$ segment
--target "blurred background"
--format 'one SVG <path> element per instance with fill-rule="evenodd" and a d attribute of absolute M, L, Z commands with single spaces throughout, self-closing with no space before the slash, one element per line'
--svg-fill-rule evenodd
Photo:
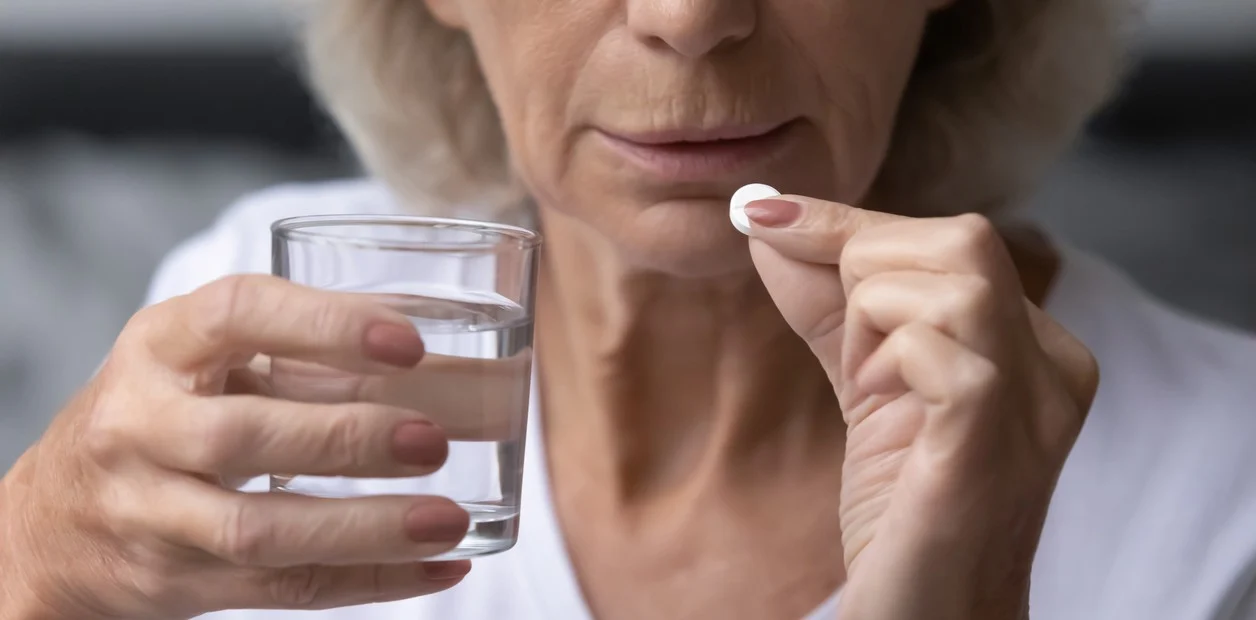
<path fill-rule="evenodd" d="M 0 3 L 0 471 L 4 471 L 100 362 L 120 328 L 141 303 L 153 267 L 174 244 L 208 224 L 222 208 L 241 195 L 277 183 L 351 176 L 357 172 L 340 139 L 305 93 L 291 50 L 297 0 L 6 0 Z M 1256 330 L 1256 3 L 1251 0 L 1154 0 L 1138 33 L 1138 62 L 1122 94 L 1095 122 L 1069 159 L 1060 164 L 1031 206 L 1031 212 L 1065 240 L 1115 259 L 1154 293 L 1189 311 Z"/>

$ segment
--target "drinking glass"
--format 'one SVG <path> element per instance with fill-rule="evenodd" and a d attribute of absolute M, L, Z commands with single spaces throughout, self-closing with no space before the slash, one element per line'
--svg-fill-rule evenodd
<path fill-rule="evenodd" d="M 309 287 L 367 295 L 405 314 L 420 333 L 428 353 L 414 370 L 391 376 L 356 375 L 293 360 L 271 359 L 270 376 L 277 397 L 306 402 L 376 402 L 421 411 L 448 434 L 451 447 L 446 465 L 428 477 L 364 479 L 272 474 L 270 490 L 326 497 L 348 497 L 368 495 L 437 495 L 451 498 L 472 515 L 467 536 L 456 549 L 435 559 L 442 560 L 480 556 L 507 550 L 517 541 L 526 426 L 530 399 L 535 281 L 541 239 L 537 233 L 518 227 L 464 220 L 403 216 L 324 216 L 289 218 L 272 225 L 273 274 Z"/>

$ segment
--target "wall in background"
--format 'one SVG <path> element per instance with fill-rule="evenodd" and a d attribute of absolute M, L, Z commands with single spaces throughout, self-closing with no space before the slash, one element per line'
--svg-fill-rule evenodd
<path fill-rule="evenodd" d="M 6 0 L 0 4 L 0 45 L 81 47 L 85 45 L 126 46 L 172 44 L 181 45 L 232 45 L 286 38 L 289 25 L 305 5 L 318 0 L 107 0 Z M 1256 47 L 1256 4 L 1248 0 L 1130 0 L 1132 4 L 1144 4 L 1147 24 L 1139 37 L 1147 51 L 1170 54 L 1201 53 L 1231 53 Z"/>
<path fill-rule="evenodd" d="M 141 46 L 218 46 L 225 47 L 265 44 L 288 37 L 291 22 L 307 0 L 5 0 L 0 6 L 0 47 L 83 49 L 87 47 L 121 47 L 132 49 Z"/>
<path fill-rule="evenodd" d="M 1146 25 L 1140 37 L 1144 52 L 1173 55 L 1212 55 L 1246 53 L 1256 49 L 1256 4 L 1250 0 L 1149 0 L 1146 10 Z"/>

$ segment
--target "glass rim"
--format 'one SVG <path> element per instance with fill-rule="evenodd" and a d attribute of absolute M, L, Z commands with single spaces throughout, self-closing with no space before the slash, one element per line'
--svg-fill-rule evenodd
<path fill-rule="evenodd" d="M 500 250 L 500 240 L 514 241 L 513 249 L 525 251 L 539 247 L 544 240 L 540 233 L 523 227 L 484 221 L 458 218 L 387 214 L 324 214 L 282 218 L 272 223 L 270 229 L 273 237 L 290 242 L 319 242 L 377 250 L 428 252 L 486 252 Z M 462 229 L 471 232 L 497 236 L 497 240 L 462 242 L 441 242 L 374 239 L 368 236 L 337 234 L 318 229 L 331 227 L 381 227 Z"/>

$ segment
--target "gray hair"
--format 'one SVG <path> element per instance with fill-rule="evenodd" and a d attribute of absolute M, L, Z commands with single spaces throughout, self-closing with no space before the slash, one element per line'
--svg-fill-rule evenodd
<path fill-rule="evenodd" d="M 992 210 L 1018 201 L 1075 137 L 1084 121 L 1104 102 L 1120 75 L 1124 26 L 1132 14 L 1134 0 L 956 0 L 952 6 L 932 16 L 896 122 L 891 147 L 868 201 L 875 206 L 909 205 L 910 212 L 937 214 Z M 327 0 L 318 2 L 306 37 L 310 80 L 369 170 L 405 199 L 437 213 L 447 205 L 482 205 L 485 214 L 504 219 L 521 216 L 500 210 L 523 199 L 523 189 L 513 175 L 501 125 L 468 36 L 438 23 L 421 0 Z"/>

